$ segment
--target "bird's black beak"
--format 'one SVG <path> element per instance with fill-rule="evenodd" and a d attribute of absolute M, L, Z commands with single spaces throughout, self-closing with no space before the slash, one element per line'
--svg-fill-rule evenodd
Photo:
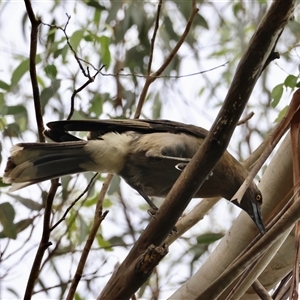
<path fill-rule="evenodd" d="M 239 204 L 237 200 L 232 200 L 232 202 L 244 210 L 251 218 L 254 222 L 258 229 L 261 234 L 263 235 L 267 232 L 266 231 L 262 218 L 261 209 L 261 203 L 249 201 L 242 201 L 246 199 L 242 199 L 241 203 Z"/>
<path fill-rule="evenodd" d="M 251 201 L 252 208 L 252 212 L 254 213 L 251 214 L 248 212 L 249 215 L 252 219 L 256 225 L 259 231 L 263 236 L 266 232 L 265 226 L 264 226 L 262 218 L 260 205 L 256 204 Z"/>

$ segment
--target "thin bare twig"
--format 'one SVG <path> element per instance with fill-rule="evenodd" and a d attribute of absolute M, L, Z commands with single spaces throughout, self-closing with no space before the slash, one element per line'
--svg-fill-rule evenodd
<path fill-rule="evenodd" d="M 31 294 L 32 296 L 34 286 L 39 274 L 40 270 L 41 263 L 45 252 L 47 248 L 51 245 L 51 241 L 49 243 L 50 231 L 51 211 L 53 202 L 57 189 L 59 185 L 57 179 L 52 180 L 51 186 L 46 200 L 46 204 L 44 216 L 43 229 L 41 240 L 30 272 L 24 296 L 24 300 L 31 299 Z"/>
<path fill-rule="evenodd" d="M 196 1 L 194 0 L 192 2 L 192 11 L 189 18 L 185 29 L 181 37 L 165 61 L 159 69 L 153 74 L 147 77 L 147 78 L 140 96 L 139 99 L 136 111 L 134 117 L 135 118 L 139 118 L 148 90 L 152 82 L 154 82 L 158 75 L 159 77 L 172 60 L 182 45 L 184 41 L 190 30 L 193 21 L 195 17 L 198 12 L 198 8 L 196 6 Z"/>
<path fill-rule="evenodd" d="M 153 59 L 154 48 L 156 36 L 159 26 L 159 21 L 162 4 L 162 0 L 159 0 L 159 2 L 157 8 L 156 19 L 153 34 L 151 39 L 150 50 L 149 61 L 147 71 L 147 76 L 149 76 L 151 72 L 152 61 Z"/>
<path fill-rule="evenodd" d="M 62 239 L 67 236 L 70 232 L 70 230 L 76 221 L 78 217 L 80 209 L 84 206 L 84 204 L 87 199 L 86 197 L 83 201 L 81 201 L 79 206 L 74 212 L 72 216 L 68 221 L 66 224 L 66 227 L 63 233 L 62 232 L 58 240 L 55 241 L 55 244 L 53 248 L 51 248 L 51 251 L 48 251 L 48 256 L 44 259 L 40 269 L 42 270 L 47 263 L 51 260 L 53 256 L 57 256 L 59 251 L 60 252 L 62 251 L 60 250 Z M 93 181 L 93 178 L 91 179 L 93 182 L 90 181 L 86 190 L 88 190 L 95 181 Z M 72 251 L 73 254 L 74 251 Z M 72 254 L 71 253 L 71 252 L 68 253 Z"/>
<path fill-rule="evenodd" d="M 127 224 L 129 231 L 133 241 L 134 242 L 136 241 L 135 234 L 136 232 L 132 223 L 130 217 L 128 213 L 128 208 L 125 202 L 121 193 L 119 191 L 119 195 L 121 206 L 122 204 L 123 211 Z"/>
<path fill-rule="evenodd" d="M 67 19 L 66 23 L 64 27 L 58 26 L 51 24 L 49 24 L 41 22 L 42 24 L 51 28 L 55 28 L 62 31 L 63 32 L 66 39 L 68 45 L 71 51 L 72 51 L 75 58 L 84 76 L 89 78 L 89 74 L 88 70 L 87 73 L 81 63 L 81 59 L 78 57 L 76 52 L 73 48 L 70 42 L 69 37 L 66 31 L 70 21 L 71 17 L 70 15 L 66 14 L 67 18 Z"/>
<path fill-rule="evenodd" d="M 91 186 L 95 181 L 95 180 L 99 173 L 95 173 L 93 177 L 92 177 L 90 181 L 84 190 L 71 204 L 66 210 L 62 217 L 50 228 L 50 231 L 53 231 L 60 223 L 64 221 L 66 217 L 69 212 L 74 206 L 83 196 L 86 192 L 87 193 Z"/>
<path fill-rule="evenodd" d="M 64 27 L 62 27 L 54 25 L 41 22 L 42 24 L 51 28 L 55 28 L 62 31 L 63 32 L 67 42 L 67 44 L 72 52 L 74 56 L 74 57 L 78 64 L 84 76 L 88 78 L 88 79 L 82 86 L 77 89 L 74 90 L 71 97 L 71 102 L 69 116 L 68 114 L 67 120 L 70 120 L 74 113 L 74 110 L 75 96 L 85 88 L 91 83 L 94 82 L 96 77 L 101 71 L 104 67 L 104 65 L 98 69 L 93 66 L 89 63 L 79 57 L 78 56 L 76 52 L 72 46 L 70 42 L 69 37 L 66 31 L 71 17 L 67 13 L 67 21 Z M 81 62 L 83 62 L 82 61 L 92 66 L 95 71 L 96 71 L 94 75 L 92 77 L 91 75 L 88 67 L 87 67 L 86 71 Z"/>
<path fill-rule="evenodd" d="M 92 76 L 90 76 L 89 71 L 88 74 L 89 74 L 88 79 L 82 86 L 77 89 L 74 90 L 71 97 L 71 103 L 70 112 L 67 118 L 67 120 L 70 120 L 74 113 L 74 110 L 75 96 L 80 92 L 87 86 L 94 81 L 96 77 L 104 67 L 104 64 L 100 69 L 96 71 L 96 73 Z"/>
<path fill-rule="evenodd" d="M 157 79 L 158 78 L 173 79 L 177 79 L 195 76 L 200 75 L 205 73 L 210 72 L 219 68 L 222 67 L 226 66 L 228 63 L 229 62 L 226 62 L 222 64 L 212 68 L 202 71 L 191 73 L 179 75 L 159 75 L 155 76 L 154 74 L 150 75 L 152 77 Z M 120 71 L 116 73 L 104 73 L 100 72 L 102 76 L 111 76 L 118 77 L 116 76 L 123 77 L 131 77 L 146 78 L 149 76 L 148 75 L 133 73 L 121 73 Z"/>

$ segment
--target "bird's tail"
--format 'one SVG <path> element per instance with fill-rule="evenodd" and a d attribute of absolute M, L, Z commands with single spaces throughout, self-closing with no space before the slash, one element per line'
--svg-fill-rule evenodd
<path fill-rule="evenodd" d="M 89 142 L 85 141 L 77 141 L 75 142 L 49 143 L 21 143 L 12 147 L 11 151 L 11 155 L 8 159 L 3 178 L 3 182 L 12 184 L 10 191 L 14 191 L 35 183 L 41 182 L 45 180 L 59 177 L 65 175 L 87 171 L 86 166 L 89 162 L 89 157 L 83 147 Z"/>

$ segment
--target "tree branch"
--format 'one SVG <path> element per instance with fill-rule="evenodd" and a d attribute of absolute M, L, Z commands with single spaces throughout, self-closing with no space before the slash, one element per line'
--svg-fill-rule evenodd
<path fill-rule="evenodd" d="M 134 118 L 139 118 L 141 113 L 142 108 L 145 101 L 148 90 L 150 86 L 155 80 L 158 76 L 159 77 L 169 64 L 172 60 L 182 45 L 189 32 L 191 28 L 191 26 L 195 17 L 198 12 L 198 7 L 197 9 L 195 0 L 193 0 L 192 3 L 192 11 L 183 34 L 165 61 L 159 69 L 151 75 L 146 77 L 147 78 L 140 96 Z"/>
<path fill-rule="evenodd" d="M 158 6 L 157 9 L 156 19 L 154 28 L 153 33 L 151 40 L 150 50 L 149 61 L 147 71 L 147 76 L 149 76 L 151 72 L 152 61 L 153 57 L 154 48 L 156 36 L 159 26 L 159 21 L 162 4 L 162 0 L 159 0 Z"/>
<path fill-rule="evenodd" d="M 52 180 L 51 187 L 48 194 L 46 201 L 45 214 L 44 212 L 43 230 L 41 240 L 30 272 L 24 296 L 24 300 L 30 299 L 33 292 L 34 286 L 39 274 L 42 261 L 44 254 L 47 249 L 51 244 L 50 240 L 49 242 L 50 232 L 51 212 L 52 208 L 53 200 L 55 196 L 57 189 L 59 185 L 57 179 Z"/>
<path fill-rule="evenodd" d="M 70 300 L 74 299 L 75 293 L 83 273 L 84 267 L 91 249 L 93 243 L 100 226 L 102 222 L 107 215 L 108 211 L 102 212 L 102 204 L 111 181 L 114 175 L 109 174 L 104 182 L 101 190 L 99 196 L 95 210 L 93 226 L 92 227 L 81 256 L 70 288 L 66 300 Z"/>
<path fill-rule="evenodd" d="M 45 138 L 43 134 L 44 128 L 40 98 L 39 86 L 38 85 L 36 67 L 37 44 L 38 36 L 38 30 L 40 23 L 41 25 L 41 20 L 36 18 L 32 8 L 30 0 L 24 0 L 25 6 L 26 6 L 26 10 L 32 26 L 31 31 L 30 46 L 30 50 L 29 65 L 31 81 L 35 111 L 37 125 L 39 138 L 39 142 L 44 142 Z"/>

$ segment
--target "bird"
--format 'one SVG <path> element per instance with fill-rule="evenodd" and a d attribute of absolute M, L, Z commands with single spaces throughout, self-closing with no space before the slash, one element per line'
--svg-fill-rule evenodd
<path fill-rule="evenodd" d="M 116 174 L 121 177 L 147 201 L 152 209 L 157 209 L 150 197 L 165 197 L 185 167 L 203 143 L 208 133 L 203 127 L 167 120 L 117 119 L 97 120 L 67 120 L 55 121 L 48 123 L 44 135 L 52 142 L 44 143 L 20 143 L 13 146 L 4 171 L 3 182 L 11 185 L 10 191 L 15 191 L 33 184 L 67 175 L 90 171 Z M 211 173 L 196 193 L 194 198 L 213 197 L 220 196 L 230 201 L 246 212 L 254 222 L 261 234 L 266 233 L 261 212 L 262 194 L 253 180 L 240 201 L 232 198 L 247 177 L 248 173 L 247 169 L 226 150 Z M 88 132 L 87 139 L 81 139 L 72 133 L 82 131 Z"/>

